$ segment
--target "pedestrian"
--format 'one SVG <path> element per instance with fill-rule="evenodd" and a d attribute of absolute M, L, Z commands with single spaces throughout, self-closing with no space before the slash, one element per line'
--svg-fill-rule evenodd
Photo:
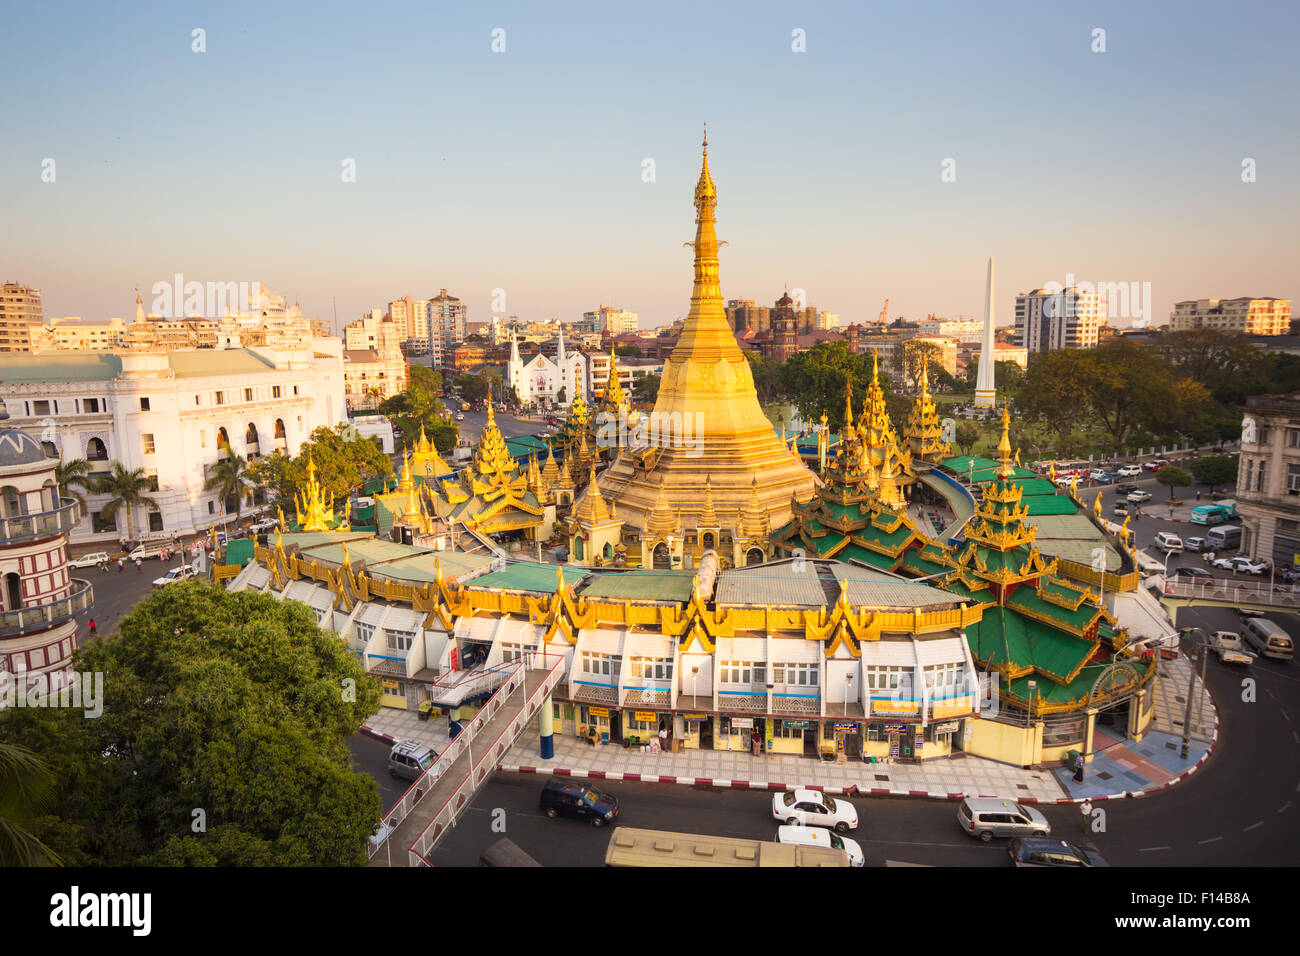
<path fill-rule="evenodd" d="M 1092 805 L 1090 801 L 1086 799 L 1080 806 L 1081 816 L 1081 824 L 1084 835 L 1087 835 L 1089 831 L 1089 825 L 1091 821 Z"/>
<path fill-rule="evenodd" d="M 117 562 L 118 569 L 119 575 L 124 569 L 124 560 L 120 557 Z"/>
<path fill-rule="evenodd" d="M 1076 755 L 1074 770 L 1074 781 L 1082 783 L 1084 779 L 1084 759 L 1082 753 Z"/>
<path fill-rule="evenodd" d="M 137 557 L 135 560 L 135 564 L 138 572 L 142 570 L 142 559 Z"/>
<path fill-rule="evenodd" d="M 94 638 L 97 634 L 97 626 L 95 621 L 93 617 L 89 619 L 88 624 L 89 635 Z"/>
<path fill-rule="evenodd" d="M 1171 521 L 1174 517 L 1175 510 L 1174 506 L 1170 506 L 1169 511 L 1169 517 Z"/>
<path fill-rule="evenodd" d="M 1201 498 L 1201 493 L 1198 489 L 1195 493 L 1196 501 L 1197 499 L 1198 503 Z"/>
<path fill-rule="evenodd" d="M 658 732 L 660 752 L 667 752 L 668 746 L 666 724 L 661 722 L 659 733 Z"/>

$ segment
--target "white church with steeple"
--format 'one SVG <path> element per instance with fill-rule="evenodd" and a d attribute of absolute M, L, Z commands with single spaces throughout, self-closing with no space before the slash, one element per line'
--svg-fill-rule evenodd
<path fill-rule="evenodd" d="M 580 350 L 566 351 L 562 326 L 559 331 L 556 356 L 552 358 L 540 352 L 525 364 L 520 357 L 516 333 L 511 331 L 511 353 L 507 368 L 507 380 L 514 387 L 521 403 L 546 402 L 567 405 L 573 401 L 576 389 L 580 390 L 585 400 L 591 400 L 589 363 Z M 564 393 L 564 402 L 558 400 L 562 389 Z"/>

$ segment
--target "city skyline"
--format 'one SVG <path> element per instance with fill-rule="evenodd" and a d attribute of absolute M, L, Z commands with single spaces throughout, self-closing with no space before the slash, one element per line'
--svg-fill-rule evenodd
<path fill-rule="evenodd" d="M 1147 321 L 1164 325 L 1176 300 L 1245 296 L 1294 298 L 1292 223 L 1300 206 L 1292 170 L 1300 156 L 1295 103 L 1283 95 L 1292 10 L 1240 11 L 1179 7 L 1175 18 L 1105 6 L 1078 13 L 1036 10 L 1033 31 L 1011 6 L 997 23 L 955 6 L 923 14 L 759 7 L 739 23 L 732 8 L 662 16 L 616 11 L 403 11 L 382 27 L 351 22 L 340 5 L 312 8 L 313 13 L 240 7 L 199 13 L 147 6 L 123 11 L 14 12 L 13 24 L 31 40 L 0 69 L 28 115 L 0 146 L 0 174 L 8 199 L 0 277 L 42 289 L 46 317 L 131 315 L 135 292 L 179 273 L 199 282 L 260 281 L 313 315 L 341 326 L 401 295 L 427 296 L 444 287 L 467 303 L 471 322 L 496 314 L 575 321 L 600 302 L 640 312 L 642 328 L 661 327 L 686 314 L 684 229 L 701 127 L 706 120 L 718 184 L 722 296 L 770 304 L 787 285 L 846 323 L 872 320 L 889 297 L 891 317 L 981 315 L 985 259 L 998 259 L 997 324 L 1012 324 L 1015 295 L 1055 282 L 1152 283 Z M 390 65 L 395 35 L 445 39 L 436 63 Z M 1212 44 L 1219 58 L 1250 57 L 1252 71 L 1202 76 L 1190 51 Z M 1255 160 L 1257 181 L 1242 182 L 1242 161 Z M 1093 52 L 1095 29 L 1105 29 L 1106 52 Z M 956 182 L 942 182 L 945 160 L 955 161 Z M 342 181 L 345 161 L 355 160 L 356 182 Z M 1045 122 L 1065 108 L 1075 120 Z"/>

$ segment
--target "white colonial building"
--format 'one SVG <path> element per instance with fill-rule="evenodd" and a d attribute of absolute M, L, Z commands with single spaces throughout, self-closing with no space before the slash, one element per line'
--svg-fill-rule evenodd
<path fill-rule="evenodd" d="M 210 467 L 230 452 L 250 460 L 280 449 L 293 456 L 316 427 L 338 425 L 345 417 L 342 341 L 319 337 L 302 349 L 251 348 L 105 353 L 55 353 L 0 356 L 0 396 L 6 404 L 13 424 L 36 436 L 47 455 L 69 461 L 84 457 L 95 474 L 107 474 L 116 461 L 129 470 L 140 468 L 156 480 L 157 490 L 149 493 L 159 508 L 132 514 L 132 528 L 126 528 L 124 511 L 113 524 L 102 521 L 98 513 L 108 496 L 87 495 L 88 513 L 73 530 L 73 542 L 160 539 L 203 531 L 229 518 L 217 493 L 204 490 Z"/>
<path fill-rule="evenodd" d="M 507 368 L 507 381 L 515 389 L 521 403 L 527 404 L 535 402 L 559 403 L 559 391 L 564 390 L 564 405 L 572 402 L 576 388 L 580 389 L 585 400 L 592 397 L 589 363 L 581 351 L 566 352 L 562 327 L 559 333 L 556 357 L 552 358 L 540 352 L 526 363 L 521 360 L 516 335 L 512 332 L 510 357 Z"/>

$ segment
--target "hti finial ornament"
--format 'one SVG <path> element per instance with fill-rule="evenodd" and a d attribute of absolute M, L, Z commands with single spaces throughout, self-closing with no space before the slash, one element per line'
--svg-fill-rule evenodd
<path fill-rule="evenodd" d="M 708 142 L 707 141 L 707 121 L 703 124 L 704 126 L 704 132 L 702 145 L 704 149 L 708 150 L 707 149 Z"/>

